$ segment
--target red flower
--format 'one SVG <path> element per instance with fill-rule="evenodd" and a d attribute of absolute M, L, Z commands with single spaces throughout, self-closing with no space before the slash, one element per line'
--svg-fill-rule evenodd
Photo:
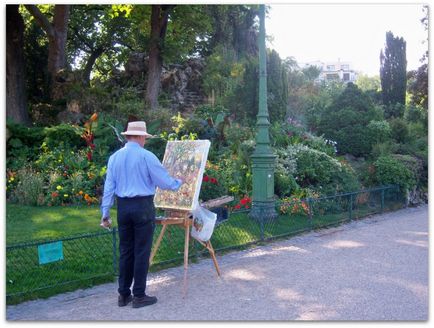
<path fill-rule="evenodd" d="M 247 203 L 251 202 L 251 199 L 248 197 L 244 197 L 244 198 L 240 200 L 240 202 L 242 205 L 246 205 Z"/>
<path fill-rule="evenodd" d="M 58 193 L 56 192 L 52 192 L 51 196 L 54 198 L 58 196 Z"/>
<path fill-rule="evenodd" d="M 91 149 L 95 149 L 95 144 L 92 143 L 89 145 Z"/>
<path fill-rule="evenodd" d="M 210 181 L 211 183 L 216 184 L 218 183 L 217 179 L 213 178 L 211 178 Z"/>
<path fill-rule="evenodd" d="M 238 204 L 234 206 L 235 209 L 239 209 L 242 207 L 240 206 L 242 205 Z"/>
<path fill-rule="evenodd" d="M 206 182 L 210 181 L 209 180 L 209 178 L 207 175 L 203 177 L 203 181 Z"/>
<path fill-rule="evenodd" d="M 89 162 L 90 161 L 92 160 L 92 153 L 90 150 L 87 154 L 87 158 Z"/>

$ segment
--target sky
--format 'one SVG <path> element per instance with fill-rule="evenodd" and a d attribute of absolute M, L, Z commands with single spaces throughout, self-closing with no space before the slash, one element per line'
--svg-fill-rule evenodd
<path fill-rule="evenodd" d="M 272 36 L 274 40 L 267 43 L 267 47 L 274 49 L 278 52 L 281 58 L 294 57 L 298 64 L 314 61 L 343 61 L 350 62 L 355 70 L 370 76 L 379 75 L 380 63 L 379 56 L 381 50 L 385 48 L 386 32 L 391 31 L 395 37 L 403 37 L 406 42 L 407 70 L 417 69 L 421 65 L 420 60 L 427 47 L 427 42 L 422 42 L 427 39 L 428 33 L 420 21 L 424 16 L 421 3 L 417 4 L 391 3 L 375 4 L 361 3 L 357 4 L 345 3 L 327 4 L 323 3 L 309 4 L 292 3 L 280 4 L 272 4 L 267 16 L 265 24 L 267 37 Z"/>

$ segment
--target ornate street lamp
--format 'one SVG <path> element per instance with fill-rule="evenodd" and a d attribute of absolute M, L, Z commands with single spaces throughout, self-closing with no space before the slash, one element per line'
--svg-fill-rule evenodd
<path fill-rule="evenodd" d="M 265 32 L 265 5 L 260 5 L 260 11 L 259 15 L 260 19 L 259 50 L 259 109 L 257 117 L 257 125 L 256 146 L 255 150 L 251 156 L 252 162 L 253 189 L 252 202 L 252 209 L 250 213 L 250 217 L 256 219 L 268 219 L 278 217 L 275 209 L 274 190 L 274 169 L 276 156 L 274 155 L 270 146 L 269 129 L 270 124 L 267 106 L 267 84 L 266 61 Z"/>

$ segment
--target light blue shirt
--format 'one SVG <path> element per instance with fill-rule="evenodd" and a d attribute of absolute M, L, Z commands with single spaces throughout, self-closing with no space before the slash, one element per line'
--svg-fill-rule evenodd
<path fill-rule="evenodd" d="M 162 189 L 178 190 L 183 181 L 171 177 L 166 169 L 155 155 L 151 152 L 143 148 L 137 142 L 128 142 L 125 146 L 110 156 L 107 167 L 107 173 L 104 188 L 104 193 L 101 206 L 102 217 L 109 217 L 109 212 L 114 202 L 114 196 L 125 197 L 147 196 L 155 194 L 155 190 L 157 186 Z"/>

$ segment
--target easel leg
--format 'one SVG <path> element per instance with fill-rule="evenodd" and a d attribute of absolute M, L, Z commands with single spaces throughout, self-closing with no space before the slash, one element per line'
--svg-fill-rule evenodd
<path fill-rule="evenodd" d="M 167 226 L 166 224 L 163 224 L 159 236 L 152 252 L 150 257 L 149 264 L 150 265 L 151 265 L 154 257 L 159 247 L 163 237 L 166 230 Z"/>
<path fill-rule="evenodd" d="M 189 232 L 190 227 L 188 224 L 184 226 L 185 230 L 185 235 L 184 254 L 184 275 L 183 294 L 183 298 L 185 298 L 187 294 L 188 286 L 187 272 L 188 268 L 188 262 L 189 242 L 189 237 L 190 239 Z"/>
<path fill-rule="evenodd" d="M 221 276 L 220 270 L 218 264 L 215 254 L 214 250 L 210 241 L 209 240 L 206 244 L 206 248 L 207 248 L 210 254 L 216 269 L 218 276 Z"/>

